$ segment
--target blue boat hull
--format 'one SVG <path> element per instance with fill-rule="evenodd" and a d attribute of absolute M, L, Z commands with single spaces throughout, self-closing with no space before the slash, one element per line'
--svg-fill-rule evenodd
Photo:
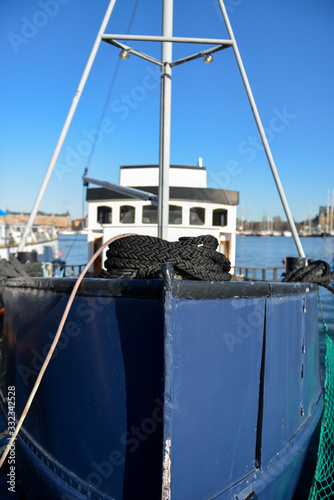
<path fill-rule="evenodd" d="M 319 363 L 317 313 L 317 286 L 293 284 L 195 282 L 174 280 L 170 269 L 165 269 L 165 280 L 85 280 L 74 302 L 59 344 L 43 379 L 16 443 L 22 478 L 27 498 L 40 499 L 124 499 L 145 498 L 246 500 L 252 498 L 285 500 L 292 498 L 310 438 L 319 420 L 323 405 Z M 5 397 L 9 386 L 16 386 L 16 408 L 18 416 L 23 409 L 56 330 L 74 281 L 55 279 L 19 279 L 8 281 L 4 293 L 5 321 L 1 355 L 1 402 L 6 415 Z"/>

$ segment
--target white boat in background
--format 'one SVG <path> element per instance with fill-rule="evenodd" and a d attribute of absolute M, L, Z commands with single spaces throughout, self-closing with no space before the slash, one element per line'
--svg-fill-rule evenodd
<path fill-rule="evenodd" d="M 57 234 L 62 235 L 74 235 L 78 233 L 80 231 L 72 231 L 66 230 L 62 230 Z"/>
<path fill-rule="evenodd" d="M 36 252 L 38 260 L 51 262 L 58 257 L 58 235 L 54 226 L 45 226 L 33 225 L 29 233 L 22 252 Z M 18 253 L 18 249 L 26 224 L 18 224 L 12 225 L 4 223 L 0 223 L 0 258 L 4 258 L 8 260 L 11 255 L 15 255 Z"/>
<path fill-rule="evenodd" d="M 288 237 L 292 237 L 292 232 L 287 230 L 283 232 L 283 236 Z"/>
<path fill-rule="evenodd" d="M 267 237 L 272 235 L 272 232 L 269 230 L 263 230 L 259 232 L 258 235 L 259 236 L 263 237 Z"/>
<path fill-rule="evenodd" d="M 58 235 L 64 235 L 71 236 L 79 234 L 87 234 L 88 230 L 88 228 L 84 228 L 80 230 L 61 230 L 57 231 Z"/>
<path fill-rule="evenodd" d="M 158 236 L 158 207 L 154 200 L 158 193 L 159 165 L 145 165 L 120 167 L 120 186 L 106 182 L 84 177 L 84 185 L 95 184 L 101 187 L 87 188 L 88 214 L 88 258 L 89 260 L 99 247 L 111 238 L 125 232 L 153 236 Z M 170 165 L 170 180 L 168 240 L 175 241 L 182 237 L 195 237 L 205 234 L 210 234 L 218 240 L 219 245 L 218 250 L 229 258 L 232 266 L 235 266 L 236 228 L 237 207 L 239 200 L 239 193 L 235 191 L 222 189 L 207 188 L 207 172 L 200 158 L 197 166 Z M 94 264 L 94 275 L 97 275 L 105 258 L 105 254 Z"/>

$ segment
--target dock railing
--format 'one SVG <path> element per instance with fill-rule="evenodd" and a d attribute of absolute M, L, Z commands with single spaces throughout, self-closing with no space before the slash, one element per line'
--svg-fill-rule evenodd
<path fill-rule="evenodd" d="M 236 278 L 240 278 L 245 281 L 278 281 L 279 270 L 284 270 L 286 266 L 261 267 L 232 266 L 233 273 Z"/>
<path fill-rule="evenodd" d="M 231 266 L 233 275 L 235 279 L 239 279 L 243 281 L 278 281 L 281 275 L 280 270 L 284 270 L 286 266 L 260 267 Z M 78 277 L 86 264 L 64 264 L 58 267 L 61 267 L 56 274 L 60 275 L 62 277 Z M 55 265 L 54 272 L 56 268 Z"/>
<path fill-rule="evenodd" d="M 77 277 L 80 275 L 86 264 L 58 264 L 58 263 L 53 265 L 53 272 L 54 276 L 63 277 Z"/>

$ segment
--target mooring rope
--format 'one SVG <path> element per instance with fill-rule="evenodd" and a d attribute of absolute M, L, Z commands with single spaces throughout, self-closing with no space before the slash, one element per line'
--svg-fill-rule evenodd
<path fill-rule="evenodd" d="M 308 265 L 282 274 L 283 277 L 282 282 L 302 282 L 315 283 L 319 285 L 324 287 L 330 291 L 334 293 L 334 287 L 330 285 L 334 278 L 334 272 L 331 271 L 330 266 L 326 261 L 320 260 L 316 260 L 308 259 Z"/>
<path fill-rule="evenodd" d="M 216 250 L 218 243 L 217 239 L 209 234 L 197 237 L 182 237 L 178 241 L 170 242 L 160 238 L 142 235 L 132 235 L 112 242 L 106 253 L 107 258 L 104 263 L 106 270 L 102 270 L 99 274 L 99 278 L 115 278 L 119 279 L 126 278 L 149 279 L 162 277 L 161 268 L 162 263 L 170 262 L 173 266 L 175 272 L 183 278 L 187 279 L 213 281 L 231 281 L 231 275 L 228 271 L 231 267 L 229 259 L 224 255 Z"/>
<path fill-rule="evenodd" d="M 0 260 L 0 282 L 8 278 L 25 277 L 31 276 L 36 277 L 43 277 L 42 263 L 39 261 L 35 262 L 31 262 L 21 263 L 14 255 L 10 255 L 8 260 L 4 258 Z"/>

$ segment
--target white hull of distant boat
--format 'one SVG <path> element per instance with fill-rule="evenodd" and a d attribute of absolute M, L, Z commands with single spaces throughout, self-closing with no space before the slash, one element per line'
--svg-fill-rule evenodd
<path fill-rule="evenodd" d="M 54 227 L 48 226 L 33 226 L 22 250 L 24 252 L 36 252 L 39 260 L 51 261 L 58 257 L 58 236 Z M 4 258 L 8 260 L 11 255 L 17 255 L 19 244 L 21 240 L 25 225 L 16 225 L 0 224 L 0 258 Z"/>

